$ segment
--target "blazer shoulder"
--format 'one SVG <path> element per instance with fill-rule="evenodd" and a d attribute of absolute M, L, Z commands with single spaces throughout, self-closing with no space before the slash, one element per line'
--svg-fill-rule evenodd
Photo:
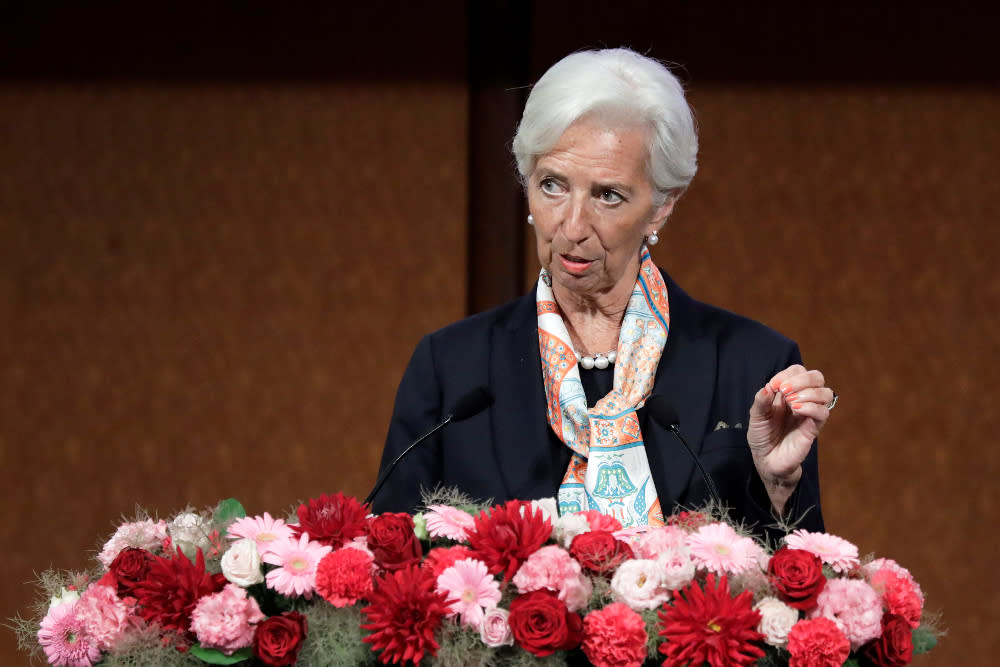
<path fill-rule="evenodd" d="M 471 342 L 478 342 L 496 326 L 517 326 L 529 317 L 534 321 L 534 294 L 533 292 L 493 308 L 471 315 L 432 332 L 426 336 L 435 347 L 442 345 L 466 345 Z"/>

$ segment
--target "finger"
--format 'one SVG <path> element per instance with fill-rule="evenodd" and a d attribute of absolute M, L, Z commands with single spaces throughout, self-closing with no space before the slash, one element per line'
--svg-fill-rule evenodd
<path fill-rule="evenodd" d="M 790 376 L 779 385 L 779 390 L 787 397 L 790 393 L 794 393 L 809 388 L 822 388 L 825 384 L 825 379 L 822 373 L 818 370 L 804 371 Z"/>
<path fill-rule="evenodd" d="M 769 386 L 775 391 L 779 391 L 782 383 L 795 376 L 806 371 L 805 367 L 799 364 L 795 364 L 781 371 L 771 378 L 767 384 Z"/>
<path fill-rule="evenodd" d="M 755 394 L 753 404 L 751 405 L 750 412 L 751 419 L 767 419 L 778 409 L 783 405 L 784 399 L 782 395 L 768 384 L 766 384 Z"/>
<path fill-rule="evenodd" d="M 809 387 L 796 391 L 791 391 L 783 395 L 786 401 L 795 409 L 797 405 L 810 402 L 819 404 L 825 406 L 829 405 L 833 400 L 834 393 L 832 389 L 825 387 L 816 388 Z"/>
<path fill-rule="evenodd" d="M 794 414 L 799 417 L 814 419 L 818 427 L 822 427 L 828 419 L 830 415 L 830 410 L 823 404 L 812 402 L 806 402 L 804 403 L 797 403 L 790 406 Z"/>

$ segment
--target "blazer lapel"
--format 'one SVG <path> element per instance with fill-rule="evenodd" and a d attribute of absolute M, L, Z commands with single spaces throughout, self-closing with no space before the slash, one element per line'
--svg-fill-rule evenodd
<path fill-rule="evenodd" d="M 696 455 L 700 453 L 714 391 L 716 372 L 715 344 L 703 332 L 694 301 L 663 272 L 667 285 L 670 310 L 670 327 L 666 344 L 654 382 L 653 393 L 664 395 L 671 401 L 680 418 L 679 429 Z M 647 416 L 643 407 L 638 412 L 651 470 L 663 511 L 666 515 L 685 496 L 696 465 L 671 432 Z"/>
<path fill-rule="evenodd" d="M 537 322 L 534 290 L 520 300 L 508 318 L 495 324 L 492 333 L 490 365 L 490 380 L 495 392 L 493 428 L 495 459 L 499 464 L 498 472 L 509 498 L 526 499 L 534 495 L 539 479 L 548 480 L 554 476 L 551 457 L 546 454 L 549 440 L 546 412 L 546 401 L 542 379 L 537 333 Z"/>

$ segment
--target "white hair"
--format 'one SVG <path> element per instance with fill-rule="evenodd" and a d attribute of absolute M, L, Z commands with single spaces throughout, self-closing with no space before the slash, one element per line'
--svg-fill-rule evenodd
<path fill-rule="evenodd" d="M 664 199 L 672 193 L 678 193 L 690 183 L 697 169 L 697 134 L 692 112 L 686 101 L 681 83 L 662 63 L 625 48 L 572 53 L 553 65 L 532 88 L 512 144 L 518 170 L 524 183 L 532 172 L 538 159 L 549 152 L 569 126 L 586 116 L 596 117 L 612 123 L 625 122 L 647 127 L 650 131 L 648 154 L 648 172 L 654 187 Z"/>

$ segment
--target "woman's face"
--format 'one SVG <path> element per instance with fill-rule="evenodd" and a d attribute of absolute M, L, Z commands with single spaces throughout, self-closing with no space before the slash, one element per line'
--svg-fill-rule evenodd
<path fill-rule="evenodd" d="M 551 273 L 554 290 L 567 290 L 582 298 L 597 298 L 610 292 L 631 291 L 639 268 L 639 251 L 644 237 L 661 227 L 673 206 L 674 197 L 669 197 L 662 206 L 654 207 L 655 192 L 647 173 L 647 132 L 638 126 L 622 125 L 615 127 L 585 119 L 576 122 L 565 131 L 551 151 L 538 160 L 528 180 L 528 205 L 534 219 L 539 261 Z"/>

